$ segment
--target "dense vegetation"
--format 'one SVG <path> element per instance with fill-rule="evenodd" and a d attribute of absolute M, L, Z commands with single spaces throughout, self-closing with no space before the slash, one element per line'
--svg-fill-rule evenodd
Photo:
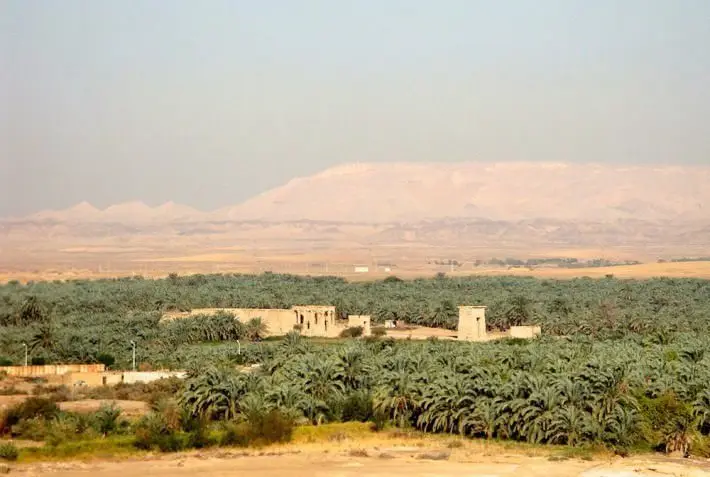
<path fill-rule="evenodd" d="M 288 435 L 291 424 L 370 420 L 378 428 L 388 423 L 422 430 L 541 443 L 601 444 L 624 452 L 634 448 L 703 453 L 710 426 L 710 281 L 665 278 L 645 281 L 579 279 L 563 281 L 516 278 L 445 278 L 405 281 L 394 278 L 372 283 L 350 283 L 334 278 L 307 278 L 267 274 L 259 276 L 235 275 L 176 277 L 155 281 L 134 279 L 5 285 L 0 290 L 0 354 L 17 363 L 24 357 L 22 343 L 28 343 L 34 355 L 62 361 L 92 361 L 115 356 L 117 367 L 129 366 L 131 339 L 138 341 L 139 361 L 147 365 L 185 367 L 191 374 L 172 400 L 168 399 L 133 429 L 138 445 L 170 449 L 207 444 L 207 430 L 220 427 L 219 442 L 243 443 L 260 437 L 269 429 L 282 429 L 266 440 L 279 440 Z M 282 307 L 309 303 L 336 304 L 340 313 L 372 314 L 376 320 L 394 318 L 437 326 L 455 327 L 457 304 L 486 304 L 490 328 L 533 322 L 543 325 L 542 340 L 481 343 L 394 341 L 386 338 L 350 339 L 323 342 L 304 339 L 295 332 L 281 340 L 247 344 L 264 333 L 261 323 L 239 324 L 228 316 L 202 317 L 160 324 L 161 311 L 202 307 Z M 259 364 L 250 374 L 235 370 L 234 364 Z"/>
<path fill-rule="evenodd" d="M 285 275 L 266 274 L 262 275 L 199 275 L 153 280 L 134 278 L 94 281 L 82 280 L 21 285 L 16 283 L 0 287 L 0 357 L 19 363 L 25 358 L 22 342 L 33 348 L 30 356 L 42 356 L 55 361 L 95 361 L 101 353 L 113 355 L 125 367 L 131 339 L 137 341 L 140 361 L 159 361 L 174 354 L 175 349 L 191 343 L 235 338 L 245 332 L 224 319 L 194 322 L 188 333 L 182 328 L 189 325 L 159 326 L 161 311 L 208 307 L 286 308 L 296 304 L 334 304 L 341 314 L 371 314 L 374 320 L 398 319 L 417 324 L 456 328 L 458 304 L 482 304 L 488 306 L 487 317 L 489 328 L 502 330 L 514 324 L 539 323 L 545 335 L 571 335 L 580 333 L 600 339 L 618 338 L 631 333 L 648 335 L 682 330 L 699 333 L 706 332 L 710 310 L 710 281 L 689 279 L 657 279 L 645 281 L 606 279 L 601 280 L 581 279 L 565 281 L 507 277 L 439 278 L 402 281 L 394 277 L 378 282 L 350 283 L 338 278 L 311 278 Z"/>

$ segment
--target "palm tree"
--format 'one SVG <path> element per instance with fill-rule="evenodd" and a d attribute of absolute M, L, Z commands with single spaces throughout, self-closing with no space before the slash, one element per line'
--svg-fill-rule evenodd
<path fill-rule="evenodd" d="M 454 304 L 449 300 L 443 300 L 432 310 L 429 319 L 429 324 L 434 327 L 448 327 L 454 323 L 454 319 L 457 315 L 457 310 Z"/>
<path fill-rule="evenodd" d="M 229 419 L 233 419 L 239 412 L 238 402 L 246 393 L 248 388 L 244 379 L 231 370 L 211 368 L 186 382 L 185 391 L 180 398 L 180 403 L 194 416 L 202 416 Z"/>
<path fill-rule="evenodd" d="M 30 341 L 30 349 L 34 351 L 35 349 L 40 348 L 49 351 L 53 350 L 55 342 L 54 332 L 54 328 L 51 322 L 47 321 L 48 322 L 41 323 L 32 337 Z"/>
<path fill-rule="evenodd" d="M 406 427 L 415 412 L 419 395 L 416 384 L 410 373 L 405 371 L 397 373 L 389 372 L 384 380 L 385 382 L 375 390 L 373 397 L 373 407 L 374 411 L 390 417 L 399 427 Z"/>
<path fill-rule="evenodd" d="M 262 320 L 259 316 L 248 321 L 246 325 L 246 334 L 250 341 L 261 341 L 265 337 L 268 332 L 268 327 L 266 323 L 262 321 Z"/>
<path fill-rule="evenodd" d="M 315 398 L 323 401 L 341 395 L 345 390 L 345 385 L 342 380 L 342 368 L 340 364 L 334 360 L 330 359 L 326 360 L 318 360 L 315 357 L 305 362 L 301 372 L 303 379 L 304 391 Z"/>
<path fill-rule="evenodd" d="M 563 443 L 574 447 L 583 437 L 584 433 L 588 427 L 588 415 L 572 404 L 556 410 L 553 414 L 547 436 L 548 441 L 554 443 Z"/>
<path fill-rule="evenodd" d="M 507 327 L 518 326 L 528 322 L 531 316 L 530 305 L 530 300 L 524 296 L 520 295 L 512 297 L 508 308 L 505 313 L 506 323 Z"/>
<path fill-rule="evenodd" d="M 433 382 L 423 390 L 418 405 L 420 413 L 416 421 L 417 426 L 424 430 L 430 430 L 434 432 L 446 432 L 451 433 L 459 427 L 461 403 L 465 402 L 469 393 L 466 387 L 466 381 L 462 376 L 454 375 L 453 377 L 440 379 Z"/>

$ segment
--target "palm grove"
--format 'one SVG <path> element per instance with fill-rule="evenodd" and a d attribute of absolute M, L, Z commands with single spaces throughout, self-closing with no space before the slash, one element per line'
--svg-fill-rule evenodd
<path fill-rule="evenodd" d="M 340 279 L 268 275 L 199 275 L 158 280 L 128 279 L 21 284 L 11 283 L 0 288 L 0 360 L 20 363 L 27 342 L 33 356 L 52 362 L 94 362 L 110 357 L 119 368 L 130 365 L 129 341 L 136 340 L 141 364 L 189 369 L 189 376 L 171 401 L 184 414 L 184 423 L 224 426 L 247 419 L 278 418 L 297 423 L 365 421 L 468 436 L 571 445 L 600 444 L 624 451 L 636 448 L 703 453 L 710 428 L 710 356 L 707 352 L 710 317 L 710 281 L 686 279 L 620 280 L 611 278 L 562 281 L 507 277 L 446 278 L 350 283 Z M 458 304 L 487 304 L 489 328 L 504 329 L 514 324 L 540 323 L 544 338 L 528 342 L 512 340 L 484 343 L 394 341 L 386 339 L 311 341 L 293 332 L 282 339 L 239 346 L 234 340 L 258 340 L 266 331 L 258 321 L 243 325 L 226 314 L 160 323 L 162 311 L 209 307 L 283 308 L 306 303 L 334 304 L 341 314 L 371 314 L 374 320 L 401 319 L 418 324 L 455 328 Z M 147 418 L 163 435 L 187 431 L 167 424 L 166 413 L 157 410 Z M 259 364 L 248 374 L 235 370 L 235 364 Z"/>

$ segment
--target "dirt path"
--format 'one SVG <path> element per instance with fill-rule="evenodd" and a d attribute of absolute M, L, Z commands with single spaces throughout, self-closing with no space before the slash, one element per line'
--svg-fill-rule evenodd
<path fill-rule="evenodd" d="M 651 457 L 626 459 L 617 458 L 597 461 L 570 460 L 554 462 L 545 457 L 532 457 L 517 455 L 484 455 L 472 456 L 467 454 L 437 450 L 378 449 L 365 451 L 332 453 L 312 452 L 281 454 L 267 452 L 262 455 L 248 456 L 235 452 L 210 452 L 202 454 L 187 454 L 120 462 L 52 463 L 17 467 L 17 473 L 29 477 L 49 475 L 55 477 L 146 477 L 177 477 L 186 476 L 234 477 L 248 475 L 263 477 L 376 477 L 395 476 L 418 477 L 509 477 L 657 477 L 661 476 L 710 477 L 710 470 L 705 463 L 671 460 Z"/>

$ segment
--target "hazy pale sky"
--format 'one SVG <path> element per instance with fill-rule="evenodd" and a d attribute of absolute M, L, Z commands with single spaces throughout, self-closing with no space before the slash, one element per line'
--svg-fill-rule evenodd
<path fill-rule="evenodd" d="M 306 175 L 340 163 L 364 161 L 550 160 L 554 161 L 710 163 L 710 0 L 208 0 L 202 1 L 0 0 L 0 216 L 23 214 L 46 208 L 65 208 L 85 199 L 100 207 L 137 198 L 154 205 L 170 199 L 206 210 L 229 205 L 300 175 Z"/>

